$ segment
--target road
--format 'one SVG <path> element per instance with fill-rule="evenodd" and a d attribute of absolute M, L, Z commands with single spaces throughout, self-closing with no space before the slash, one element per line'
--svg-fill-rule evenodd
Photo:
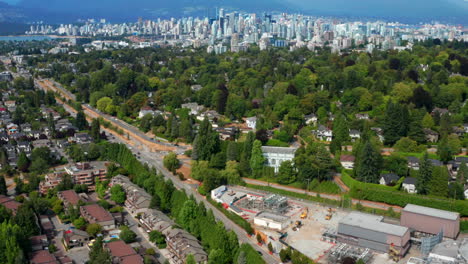
<path fill-rule="evenodd" d="M 255 238 L 249 238 L 244 230 L 225 216 L 225 215 L 212 205 L 202 196 L 195 189 L 181 181 L 166 169 L 163 164 L 164 151 L 154 151 L 156 148 L 146 147 L 146 143 L 162 146 L 175 151 L 177 153 L 182 153 L 186 149 L 180 146 L 176 146 L 170 143 L 158 142 L 150 138 L 136 128 L 114 117 L 102 113 L 88 105 L 83 105 L 85 114 L 91 118 L 101 117 L 122 129 L 130 132 L 129 137 L 138 142 L 137 146 L 139 149 L 132 148 L 136 145 L 131 145 L 129 141 L 125 141 L 117 137 L 113 137 L 113 140 L 127 145 L 135 154 L 140 153 L 140 161 L 154 167 L 158 171 L 167 179 L 171 180 L 176 188 L 181 190 L 185 190 L 188 195 L 194 197 L 199 202 L 203 202 L 206 208 L 212 210 L 216 219 L 223 222 L 226 229 L 234 231 L 237 235 L 240 242 L 249 244 L 257 251 L 262 252 L 262 256 L 265 261 L 272 264 L 281 262 L 277 255 L 270 255 L 266 246 L 262 247 L 257 245 Z M 50 90 L 55 91 L 64 89 L 60 87 L 52 87 L 46 84 L 41 80 L 35 80 L 36 85 L 43 90 Z M 64 108 L 71 114 L 77 112 L 70 107 L 65 107 L 64 103 Z"/>

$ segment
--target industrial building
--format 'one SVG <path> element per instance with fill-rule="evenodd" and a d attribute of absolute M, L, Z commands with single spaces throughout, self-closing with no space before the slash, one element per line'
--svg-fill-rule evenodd
<path fill-rule="evenodd" d="M 254 217 L 254 223 L 255 225 L 271 229 L 280 231 L 288 227 L 289 223 L 289 217 L 279 215 L 266 212 L 261 212 Z"/>
<path fill-rule="evenodd" d="M 445 237 L 454 239 L 458 236 L 459 232 L 460 224 L 460 217 L 459 213 L 451 212 L 432 208 L 409 204 L 402 210 L 401 219 L 401 225 L 409 228 L 416 231 L 432 234 L 437 234 L 442 231 Z"/>
<path fill-rule="evenodd" d="M 404 256 L 410 247 L 410 233 L 409 228 L 382 222 L 384 217 L 355 212 L 352 212 L 341 220 L 338 225 L 337 238 L 339 242 L 357 246 L 381 252 L 388 252 L 391 250 L 400 256 Z"/>

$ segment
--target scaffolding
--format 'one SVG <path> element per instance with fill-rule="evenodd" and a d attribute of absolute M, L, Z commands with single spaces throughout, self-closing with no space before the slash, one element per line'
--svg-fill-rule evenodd
<path fill-rule="evenodd" d="M 274 194 L 263 197 L 248 197 L 250 198 L 240 200 L 237 205 L 242 208 L 259 212 L 264 211 L 276 214 L 285 215 L 288 209 L 288 199 L 282 196 Z"/>
<path fill-rule="evenodd" d="M 346 244 L 342 244 L 330 250 L 327 256 L 328 262 L 329 263 L 342 263 L 344 259 L 349 258 L 351 258 L 357 261 L 357 260 L 361 260 L 365 263 L 370 263 L 371 260 L 373 256 L 373 254 L 370 249 L 367 248 L 363 249 L 365 248 L 354 247 Z"/>

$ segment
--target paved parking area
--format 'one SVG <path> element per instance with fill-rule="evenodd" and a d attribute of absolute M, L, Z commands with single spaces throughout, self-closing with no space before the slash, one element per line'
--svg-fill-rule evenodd
<path fill-rule="evenodd" d="M 87 246 L 85 246 L 83 247 L 73 248 L 69 250 L 66 254 L 73 260 L 73 263 L 78 264 L 83 264 L 89 261 L 89 250 Z"/>

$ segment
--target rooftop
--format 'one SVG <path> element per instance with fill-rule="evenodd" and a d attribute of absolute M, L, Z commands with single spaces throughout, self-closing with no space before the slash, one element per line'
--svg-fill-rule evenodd
<path fill-rule="evenodd" d="M 67 191 L 62 191 L 59 193 L 61 197 L 69 203 L 73 205 L 77 205 L 80 200 L 80 198 L 77 193 L 73 190 L 65 190 Z"/>
<path fill-rule="evenodd" d="M 109 221 L 113 220 L 113 218 L 111 214 L 98 204 L 90 204 L 92 205 L 87 205 L 80 207 L 84 210 L 91 216 L 100 222 L 103 221 Z"/>
<path fill-rule="evenodd" d="M 262 146 L 262 152 L 267 153 L 287 154 L 294 155 L 295 151 L 296 153 L 297 148 L 285 147 L 278 147 L 266 146 Z"/>
<path fill-rule="evenodd" d="M 289 219 L 288 217 L 276 214 L 274 214 L 266 212 L 261 212 L 254 217 L 256 218 L 261 218 L 275 221 L 281 223 L 288 221 Z"/>
<path fill-rule="evenodd" d="M 459 219 L 459 213 L 452 212 L 433 208 L 420 206 L 412 204 L 407 204 L 403 210 L 404 211 L 410 212 L 418 214 L 430 216 L 434 217 L 443 218 L 441 219 L 455 220 Z"/>
<path fill-rule="evenodd" d="M 382 216 L 378 216 L 356 212 L 352 212 L 340 221 L 340 224 L 343 224 L 358 227 L 365 229 L 397 236 L 403 236 L 408 230 L 408 228 L 397 225 L 390 224 L 382 222 L 383 218 Z"/>
<path fill-rule="evenodd" d="M 136 253 L 134 249 L 130 246 L 126 244 L 125 243 L 124 241 L 120 240 L 116 241 L 114 241 L 106 244 L 106 246 L 110 251 L 111 255 L 115 257 L 123 257 L 127 256 L 136 255 Z"/>

